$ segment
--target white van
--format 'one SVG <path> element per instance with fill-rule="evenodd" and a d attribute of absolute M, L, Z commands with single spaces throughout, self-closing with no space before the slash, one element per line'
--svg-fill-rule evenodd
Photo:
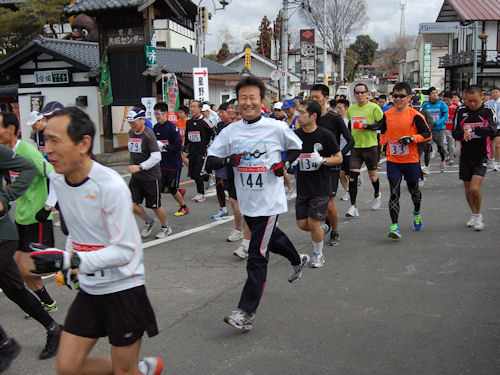
<path fill-rule="evenodd" d="M 347 98 L 348 94 L 348 87 L 346 86 L 339 86 L 336 92 L 336 95 L 345 95 Z"/>

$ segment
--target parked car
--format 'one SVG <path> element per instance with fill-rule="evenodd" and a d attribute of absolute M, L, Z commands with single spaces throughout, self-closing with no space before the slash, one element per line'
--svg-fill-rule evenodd
<path fill-rule="evenodd" d="M 348 96 L 348 87 L 346 86 L 339 86 L 336 92 L 336 95 L 343 95 Z"/>

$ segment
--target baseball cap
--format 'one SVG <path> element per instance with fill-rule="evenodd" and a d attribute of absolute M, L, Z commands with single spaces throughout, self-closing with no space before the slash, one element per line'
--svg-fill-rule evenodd
<path fill-rule="evenodd" d="M 31 126 L 33 125 L 39 120 L 43 118 L 43 114 L 42 116 L 38 111 L 34 111 L 32 112 L 31 112 L 26 123 L 27 126 Z"/>
<path fill-rule="evenodd" d="M 421 105 L 421 101 L 419 97 L 415 96 L 413 98 L 412 96 L 411 102 L 411 106 L 414 107 L 420 107 Z"/>
<path fill-rule="evenodd" d="M 204 104 L 202 107 L 202 112 L 205 111 L 210 111 L 210 106 L 208 104 Z"/>
<path fill-rule="evenodd" d="M 288 109 L 292 108 L 296 106 L 295 101 L 292 99 L 287 99 L 289 100 L 284 100 L 282 107 L 282 109 Z"/>
<path fill-rule="evenodd" d="M 132 122 L 138 119 L 145 119 L 146 117 L 145 111 L 143 109 L 138 107 L 134 107 L 133 109 L 129 111 L 126 117 L 126 121 L 131 122 Z"/>
<path fill-rule="evenodd" d="M 56 110 L 63 109 L 64 107 L 61 103 L 56 101 L 53 101 L 46 104 L 40 113 L 44 116 L 49 116 L 53 114 Z"/>
<path fill-rule="evenodd" d="M 283 102 L 278 102 L 274 103 L 273 109 L 282 109 L 283 105 Z"/>

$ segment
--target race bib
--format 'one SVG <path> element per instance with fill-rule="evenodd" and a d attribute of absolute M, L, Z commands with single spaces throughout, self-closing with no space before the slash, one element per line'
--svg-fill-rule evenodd
<path fill-rule="evenodd" d="M 355 129 L 365 129 L 365 126 L 367 122 L 366 119 L 366 117 L 352 117 L 352 128 Z"/>
<path fill-rule="evenodd" d="M 201 136 L 199 131 L 191 131 L 189 132 L 188 133 L 188 139 L 189 141 L 194 143 L 197 142 L 201 142 Z"/>
<path fill-rule="evenodd" d="M 262 190 L 264 187 L 264 178 L 267 172 L 267 167 L 263 166 L 238 166 L 237 171 L 240 176 L 239 182 L 244 189 L 251 190 Z"/>
<path fill-rule="evenodd" d="M 440 115 L 437 113 L 432 113 L 431 115 L 433 122 L 438 122 L 440 118 Z"/>
<path fill-rule="evenodd" d="M 134 153 L 142 153 L 142 139 L 138 138 L 130 138 L 128 144 L 128 148 L 129 152 Z"/>
<path fill-rule="evenodd" d="M 321 166 L 311 161 L 311 154 L 300 154 L 298 158 L 298 164 L 300 171 L 315 171 L 319 169 L 320 167 Z"/>
<path fill-rule="evenodd" d="M 390 154 L 394 156 L 399 155 L 408 155 L 409 153 L 409 145 L 403 145 L 397 141 L 395 141 L 389 140 L 389 142 Z"/>
<path fill-rule="evenodd" d="M 14 183 L 19 175 L 19 172 L 11 171 L 9 169 L 9 174 L 11 182 L 12 183 Z"/>

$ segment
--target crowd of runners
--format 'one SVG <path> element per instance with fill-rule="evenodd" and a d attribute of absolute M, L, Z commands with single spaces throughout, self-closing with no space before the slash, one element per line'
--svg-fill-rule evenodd
<path fill-rule="evenodd" d="M 2 254 L 0 265 L 0 287 L 6 296 L 24 310 L 26 319 L 35 319 L 47 329 L 47 341 L 38 358 L 45 359 L 57 356 L 57 373 L 103 373 L 160 374 L 164 365 L 159 357 L 140 357 L 141 338 L 146 331 L 150 337 L 158 334 L 156 318 L 145 289 L 142 238 L 153 236 L 163 240 L 178 229 L 162 206 L 162 194 L 170 194 L 178 207 L 173 217 L 186 216 L 214 190 L 220 208 L 210 219 L 223 220 L 229 216 L 228 199 L 234 219 L 234 228 L 226 240 L 239 243 L 233 254 L 247 261 L 247 279 L 236 309 L 223 318 L 226 323 L 240 330 L 251 330 L 266 281 L 269 252 L 280 254 L 290 261 L 289 283 L 300 280 L 305 265 L 320 269 L 325 263 L 324 246 L 335 246 L 342 242 L 338 224 L 339 212 L 335 202 L 340 183 L 343 190 L 341 199 L 351 201 L 345 216 L 355 219 L 360 216 L 357 204 L 358 187 L 363 183 L 361 174 L 365 165 L 373 189 L 372 210 L 378 210 L 383 203 L 389 207 L 389 238 L 401 239 L 399 220 L 400 185 L 404 177 L 413 205 L 413 231 L 423 230 L 422 192 L 436 144 L 442 173 L 458 159 L 459 177 L 463 182 L 471 216 L 465 225 L 481 232 L 485 226 L 481 213 L 481 184 L 487 169 L 497 171 L 500 166 L 500 128 L 495 114 L 500 110 L 500 89 L 494 88 L 485 103 L 482 89 L 471 85 L 461 95 L 429 89 L 427 101 L 422 95 L 414 95 L 407 83 L 397 83 L 390 94 L 377 96 L 363 83 L 354 84 L 354 103 L 341 96 L 330 99 L 328 86 L 316 83 L 305 97 L 274 102 L 270 112 L 266 107 L 265 86 L 258 78 L 246 77 L 236 87 L 237 99 L 222 103 L 216 111 L 207 103 L 192 101 L 189 107 L 180 107 L 178 123 L 168 122 L 168 107 L 164 102 L 154 105 L 155 126 L 148 121 L 144 107 L 134 106 L 124 119 L 130 124 L 128 147 L 131 162 L 127 169 L 131 176 L 128 186 L 120 175 L 95 161 L 92 152 L 96 129 L 89 116 L 79 109 L 51 101 L 39 112 L 32 112 L 27 124 L 33 128 L 32 144 L 19 140 L 19 123 L 16 116 L 7 112 L 0 113 L 0 169 L 5 180 L 0 193 L 0 246 Z M 62 284 L 78 291 L 62 326 L 48 314 L 58 308 L 46 289 L 40 276 L 55 272 Z M 310 233 L 312 245 L 309 253 L 300 254 L 282 229 L 278 227 L 278 216 L 288 211 L 288 201 L 294 198 L 297 228 Z M 21 350 L 21 345 L 0 327 L 0 371 L 4 371 Z M 63 251 L 54 247 L 53 210 L 58 210 L 61 229 L 68 237 Z M 90 352 L 99 338 L 106 335 L 111 345 L 111 357 L 90 357 Z M 196 194 L 189 198 L 180 184 L 183 166 L 187 166 L 188 176 L 196 185 Z M 389 189 L 384 203 L 378 171 L 385 160 Z M 14 223 L 10 220 L 9 211 L 11 201 L 16 201 Z M 142 230 L 138 228 L 134 214 L 142 219 Z"/>

